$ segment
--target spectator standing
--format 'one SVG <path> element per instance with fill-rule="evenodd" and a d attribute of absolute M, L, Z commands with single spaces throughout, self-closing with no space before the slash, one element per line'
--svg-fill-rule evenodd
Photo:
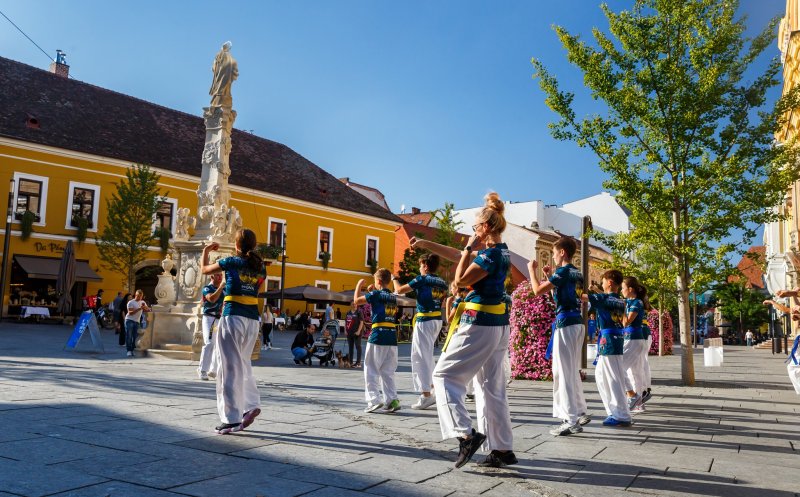
<path fill-rule="evenodd" d="M 132 295 L 130 293 L 126 293 L 123 297 L 117 311 L 115 314 L 115 318 L 118 330 L 118 342 L 120 346 L 126 346 L 126 325 L 125 325 L 127 314 L 127 308 L 128 302 L 132 299 Z"/>
<path fill-rule="evenodd" d="M 745 335 L 746 343 L 747 341 L 747 346 L 752 348 L 753 344 L 754 336 L 753 332 L 750 330 L 748 330 Z"/>
<path fill-rule="evenodd" d="M 271 335 L 274 324 L 274 316 L 271 309 L 269 305 L 265 305 L 264 310 L 262 314 L 262 322 L 261 327 L 263 344 L 262 345 L 262 350 L 268 350 L 272 348 L 271 343 Z"/>
<path fill-rule="evenodd" d="M 109 306 L 109 310 L 113 311 L 113 318 L 115 325 L 115 332 L 118 333 L 125 332 L 119 325 L 120 319 L 120 315 L 122 310 L 123 298 L 123 292 L 119 291 L 116 297 Z"/>
<path fill-rule="evenodd" d="M 345 323 L 345 328 L 348 344 L 349 357 L 352 363 L 352 368 L 357 368 L 361 366 L 362 348 L 361 338 L 363 329 L 363 319 L 356 305 L 352 303 L 351 310 L 346 314 Z M 354 360 L 354 347 L 358 357 Z"/>
<path fill-rule="evenodd" d="M 336 317 L 335 316 L 334 310 L 330 303 L 329 302 L 326 306 L 325 312 L 324 316 L 325 322 L 332 320 Z"/>
<path fill-rule="evenodd" d="M 133 299 L 129 301 L 126 307 L 127 311 L 125 321 L 127 357 L 134 357 L 134 351 L 143 312 L 151 312 L 150 307 L 143 300 L 143 290 L 137 289 Z"/>

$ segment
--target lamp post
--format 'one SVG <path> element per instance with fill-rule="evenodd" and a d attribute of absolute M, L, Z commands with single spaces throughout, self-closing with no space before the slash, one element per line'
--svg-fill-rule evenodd
<path fill-rule="evenodd" d="M 279 304 L 279 308 L 281 312 L 285 312 L 285 309 L 283 307 L 284 294 L 285 282 L 286 256 L 286 225 L 284 224 L 283 236 L 282 245 L 281 268 L 280 298 Z"/>
<path fill-rule="evenodd" d="M 585 280 L 590 279 L 589 274 L 589 268 L 590 248 L 588 236 L 592 229 L 592 222 L 590 216 L 584 216 L 582 220 L 581 245 L 581 270 Z M 581 306 L 582 319 L 584 326 L 584 336 L 581 357 L 581 368 L 587 368 L 588 359 L 587 358 L 588 330 L 588 308 L 585 304 Z"/>
<path fill-rule="evenodd" d="M 13 204 L 15 189 L 15 181 L 12 176 L 9 185 L 9 193 L 7 214 L 4 239 L 4 247 L 2 257 L 2 267 L 0 270 L 0 320 L 1 322 L 4 314 L 4 303 L 7 269 L 8 256 L 10 248 L 10 235 L 13 212 Z"/>

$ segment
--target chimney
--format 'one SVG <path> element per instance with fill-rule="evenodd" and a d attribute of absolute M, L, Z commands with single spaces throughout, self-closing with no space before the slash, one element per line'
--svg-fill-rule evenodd
<path fill-rule="evenodd" d="M 411 209 L 412 211 L 412 215 L 415 215 L 420 214 L 421 211 L 420 208 L 416 207 L 412 207 Z"/>
<path fill-rule="evenodd" d="M 66 53 L 60 50 L 57 50 L 57 54 L 56 61 L 50 64 L 50 72 L 58 76 L 65 78 L 69 78 L 69 67 L 66 63 Z"/>

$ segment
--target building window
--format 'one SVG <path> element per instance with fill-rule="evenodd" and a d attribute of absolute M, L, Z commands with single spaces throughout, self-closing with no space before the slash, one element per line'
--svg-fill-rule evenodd
<path fill-rule="evenodd" d="M 275 247 L 283 247 L 286 221 L 281 219 L 269 218 L 269 234 L 268 245 Z"/>
<path fill-rule="evenodd" d="M 30 211 L 35 214 L 35 218 L 38 223 L 41 219 L 40 213 L 41 213 L 43 182 L 21 177 L 18 181 L 17 198 L 15 207 L 16 219 L 21 219 L 23 212 Z"/>
<path fill-rule="evenodd" d="M 100 191 L 100 187 L 97 185 L 86 184 L 77 182 L 70 182 L 68 192 L 66 210 L 66 218 L 65 229 L 74 230 L 79 227 L 78 219 L 85 219 L 87 222 L 87 228 L 92 231 L 97 232 Z"/>
<path fill-rule="evenodd" d="M 333 229 L 324 227 L 318 227 L 318 235 L 317 260 L 322 260 L 321 254 L 326 253 L 329 255 L 328 260 L 332 260 L 333 244 Z"/>
<path fill-rule="evenodd" d="M 45 226 L 46 220 L 47 201 L 48 193 L 48 177 L 41 176 L 25 173 L 15 172 L 13 176 L 15 184 L 15 193 L 12 205 L 14 214 L 13 222 L 19 223 L 24 212 L 29 211 L 33 213 L 35 217 L 34 224 L 37 226 Z"/>
<path fill-rule="evenodd" d="M 326 290 L 330 290 L 330 282 L 326 281 L 316 280 L 314 285 L 318 288 L 321 288 Z M 320 307 L 315 306 L 315 312 L 319 313 L 323 313 L 326 309 L 326 305 L 324 304 Z M 320 319 L 320 325 L 324 325 L 324 316 L 318 316 Z M 318 326 L 318 331 L 320 328 Z"/>
<path fill-rule="evenodd" d="M 93 216 L 95 201 L 95 189 L 76 187 L 72 189 L 72 197 L 70 226 L 78 228 L 78 219 L 82 218 L 87 220 L 89 229 L 94 227 Z"/>
<path fill-rule="evenodd" d="M 175 205 L 171 202 L 163 201 L 160 206 L 156 212 L 156 228 L 161 228 L 169 230 L 172 234 L 172 224 L 174 216 L 174 211 Z"/>
<path fill-rule="evenodd" d="M 379 239 L 371 236 L 367 236 L 366 241 L 366 255 L 365 266 L 372 266 L 373 264 L 377 264 L 379 252 L 378 248 L 379 246 Z"/>

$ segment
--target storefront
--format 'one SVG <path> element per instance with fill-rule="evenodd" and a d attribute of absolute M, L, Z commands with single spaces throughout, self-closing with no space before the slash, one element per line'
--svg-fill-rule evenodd
<path fill-rule="evenodd" d="M 11 291 L 7 315 L 11 317 L 20 316 L 24 307 L 33 307 L 46 310 L 51 317 L 57 315 L 58 296 L 56 290 L 57 282 L 62 258 L 26 255 L 13 255 L 10 278 L 10 287 Z M 99 282 L 103 279 L 91 268 L 87 260 L 77 260 L 75 267 L 75 283 L 72 289 L 72 316 L 82 311 L 82 297 L 86 295 L 87 282 Z"/>

